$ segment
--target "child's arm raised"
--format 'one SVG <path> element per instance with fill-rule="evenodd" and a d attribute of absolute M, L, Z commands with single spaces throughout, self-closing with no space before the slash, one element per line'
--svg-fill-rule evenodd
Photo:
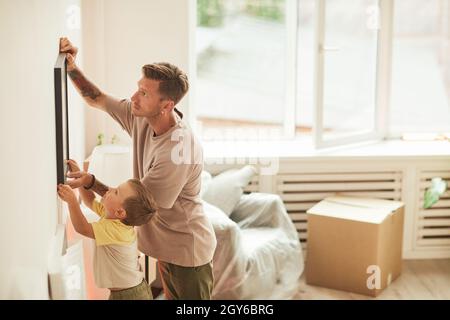
<path fill-rule="evenodd" d="M 70 215 L 71 220 L 74 227 L 77 232 L 85 236 L 90 238 L 95 239 L 95 237 L 92 225 L 88 223 L 85 217 L 82 213 L 75 194 L 73 190 L 68 185 L 64 185 L 60 184 L 57 189 L 59 197 L 68 204 Z"/>
<path fill-rule="evenodd" d="M 93 191 L 85 189 L 83 186 L 78 188 L 81 198 L 83 202 L 86 206 L 92 210 L 93 210 L 92 204 L 95 199 L 95 195 Z M 71 172 L 80 172 L 81 170 L 75 160 L 70 159 L 66 161 L 69 167 L 70 171 Z"/>

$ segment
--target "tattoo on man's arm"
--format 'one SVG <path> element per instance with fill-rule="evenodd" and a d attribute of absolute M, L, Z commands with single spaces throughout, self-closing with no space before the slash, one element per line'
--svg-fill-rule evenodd
<path fill-rule="evenodd" d="M 101 94 L 100 90 L 88 80 L 84 77 L 84 76 L 78 69 L 74 69 L 74 70 L 68 72 L 69 75 L 72 80 L 81 93 L 83 97 L 88 97 L 92 100 L 96 100 Z"/>
<path fill-rule="evenodd" d="M 101 196 L 105 196 L 104 195 L 109 189 L 109 187 L 105 185 L 96 179 L 93 186 L 91 188 L 93 191 Z"/>

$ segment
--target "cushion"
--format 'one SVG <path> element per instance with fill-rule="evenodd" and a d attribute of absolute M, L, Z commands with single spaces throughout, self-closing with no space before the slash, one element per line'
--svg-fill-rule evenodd
<path fill-rule="evenodd" d="M 242 196 L 244 187 L 248 185 L 252 178 L 257 172 L 255 167 L 248 165 L 240 169 L 233 169 L 225 171 L 214 177 L 208 182 L 207 188 L 203 194 L 203 199 L 209 203 L 221 209 L 225 214 L 230 215 L 236 206 Z"/>
<path fill-rule="evenodd" d="M 210 173 L 206 171 L 202 171 L 201 178 L 201 182 L 200 197 L 203 198 L 203 196 L 206 191 L 207 190 L 212 179 L 212 177 Z"/>
<path fill-rule="evenodd" d="M 230 226 L 229 225 L 237 227 L 237 224 L 231 220 L 229 218 L 222 210 L 215 206 L 203 200 L 202 201 L 202 202 L 205 214 L 207 215 L 215 230 L 218 229 L 223 230 Z"/>

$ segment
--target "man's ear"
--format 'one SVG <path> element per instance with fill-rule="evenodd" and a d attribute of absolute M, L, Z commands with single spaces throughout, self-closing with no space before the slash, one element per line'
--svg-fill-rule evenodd
<path fill-rule="evenodd" d="M 122 208 L 117 209 L 115 213 L 116 217 L 121 220 L 127 217 L 126 211 L 125 209 L 121 207 Z"/>
<path fill-rule="evenodd" d="M 169 99 L 167 100 L 165 101 L 167 101 L 164 105 L 162 109 L 164 112 L 168 114 L 172 112 L 173 111 L 175 106 L 174 101 L 173 101 Z"/>

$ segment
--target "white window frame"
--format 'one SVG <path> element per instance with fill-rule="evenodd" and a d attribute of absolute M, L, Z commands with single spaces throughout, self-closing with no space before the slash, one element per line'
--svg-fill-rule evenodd
<path fill-rule="evenodd" d="M 324 46 L 325 18 L 325 0 L 316 0 L 315 35 L 315 49 L 314 96 L 313 141 L 316 149 L 331 147 L 370 140 L 378 140 L 385 139 L 388 135 L 388 116 L 390 100 L 393 26 L 393 16 L 394 0 L 379 0 L 380 26 L 378 38 L 376 84 L 375 113 L 375 129 L 367 134 L 355 134 L 350 136 L 328 141 L 323 141 L 323 95 L 324 61 L 323 50 Z M 284 108 L 283 139 L 291 139 L 295 138 L 297 103 L 297 84 L 298 74 L 297 70 L 298 44 L 298 18 L 299 2 L 295 0 L 286 0 L 286 29 L 287 33 L 286 53 L 285 102 Z M 196 79 L 195 35 L 196 31 L 197 7 L 196 0 L 190 0 L 190 46 L 189 50 L 191 79 Z M 194 128 L 196 127 L 195 96 L 192 92 L 189 99 L 189 118 Z M 191 92 L 195 91 L 192 87 Z"/>
<path fill-rule="evenodd" d="M 197 116 L 196 97 L 195 93 L 197 74 L 197 65 L 196 46 L 197 10 L 197 0 L 189 0 L 188 23 L 188 34 L 189 38 L 188 45 L 188 66 L 189 78 L 194 80 L 190 82 L 191 88 L 189 89 L 187 105 L 187 119 L 192 130 L 197 134 L 200 129 L 197 120 Z"/>
<path fill-rule="evenodd" d="M 391 78 L 392 42 L 392 15 L 393 1 L 389 0 L 379 0 L 379 25 L 377 47 L 375 102 L 374 126 L 373 130 L 357 133 L 334 139 L 326 140 L 324 138 L 323 121 L 324 65 L 325 54 L 327 50 L 333 50 L 333 48 L 327 48 L 325 41 L 326 0 L 316 0 L 315 35 L 315 42 L 314 46 L 315 54 L 315 70 L 314 75 L 315 91 L 313 136 L 316 149 L 339 146 L 354 143 L 372 140 L 382 140 L 387 136 L 389 103 L 390 84 Z"/>
<path fill-rule="evenodd" d="M 286 76 L 285 97 L 286 101 L 285 106 L 285 111 L 283 125 L 285 139 L 294 139 L 296 132 L 296 115 L 298 74 L 297 70 L 298 44 L 298 0 L 286 0 L 285 8 L 286 26 L 286 37 L 287 41 L 286 46 L 286 61 L 285 68 Z"/>

